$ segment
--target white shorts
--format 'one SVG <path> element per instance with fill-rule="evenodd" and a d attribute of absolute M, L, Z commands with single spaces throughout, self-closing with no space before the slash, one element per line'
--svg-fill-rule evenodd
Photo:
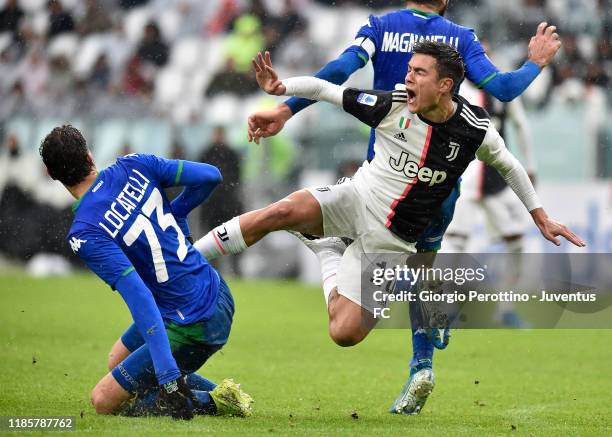
<path fill-rule="evenodd" d="M 448 229 L 448 233 L 453 234 L 470 235 L 473 231 L 475 214 L 474 209 L 482 209 L 485 215 L 487 223 L 487 227 L 493 238 L 500 238 L 518 235 L 522 235 L 525 231 L 528 220 L 528 215 L 522 203 L 510 188 L 507 187 L 497 194 L 485 196 L 479 200 L 460 197 L 457 203 L 453 219 Z"/>
<path fill-rule="evenodd" d="M 373 306 L 362 299 L 362 255 L 368 254 L 367 263 L 374 263 L 376 254 L 402 253 L 411 254 L 416 252 L 415 243 L 410 243 L 403 241 L 386 228 L 368 209 L 365 201 L 359 194 L 355 188 L 352 180 L 348 179 L 340 184 L 306 189 L 314 196 L 321 206 L 324 232 L 324 237 L 347 237 L 355 241 L 346 249 L 342 258 L 338 274 L 338 293 L 373 313 Z"/>

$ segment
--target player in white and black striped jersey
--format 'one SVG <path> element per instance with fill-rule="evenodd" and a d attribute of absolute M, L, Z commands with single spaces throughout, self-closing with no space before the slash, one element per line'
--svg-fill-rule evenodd
<path fill-rule="evenodd" d="M 324 295 L 328 307 L 331 338 L 341 346 L 350 346 L 358 343 L 366 337 L 376 322 L 373 316 L 363 320 L 363 308 L 373 312 L 361 298 L 361 258 L 362 254 L 387 252 L 414 253 L 417 239 L 469 163 L 476 157 L 495 167 L 522 201 L 545 238 L 559 245 L 558 235 L 578 246 L 584 246 L 584 242 L 564 226 L 547 217 L 524 169 L 506 148 L 504 142 L 483 109 L 469 104 L 462 97 L 453 95 L 454 85 L 462 80 L 464 72 L 461 57 L 453 47 L 440 43 L 425 41 L 415 46 L 415 54 L 410 61 L 405 90 L 382 92 L 351 89 L 311 77 L 300 77 L 280 81 L 274 71 L 268 53 L 265 60 L 260 53 L 255 66 L 258 84 L 271 95 L 292 95 L 329 102 L 339 106 L 376 130 L 376 156 L 372 162 L 365 162 L 352 179 L 339 185 L 301 190 L 265 208 L 236 217 L 214 229 L 196 243 L 195 247 L 209 259 L 222 255 L 239 253 L 273 231 L 290 230 L 324 237 L 349 237 L 355 241 L 347 248 L 327 247 L 318 254 L 322 265 Z"/>

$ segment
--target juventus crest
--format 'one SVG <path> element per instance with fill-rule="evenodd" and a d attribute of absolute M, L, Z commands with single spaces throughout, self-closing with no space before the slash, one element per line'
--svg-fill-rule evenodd
<path fill-rule="evenodd" d="M 452 142 L 449 143 L 450 152 L 446 157 L 446 159 L 450 162 L 454 161 L 457 158 L 461 145 L 455 142 L 450 141 Z"/>

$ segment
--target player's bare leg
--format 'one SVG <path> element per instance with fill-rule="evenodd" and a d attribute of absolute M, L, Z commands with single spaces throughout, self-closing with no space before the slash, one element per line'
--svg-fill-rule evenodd
<path fill-rule="evenodd" d="M 117 366 L 121 362 L 128 357 L 131 352 L 125 346 L 120 337 L 113 346 L 109 353 L 108 362 L 108 369 L 111 370 Z"/>
<path fill-rule="evenodd" d="M 329 330 L 330 336 L 337 345 L 344 347 L 348 347 L 356 345 L 366 338 L 377 322 L 370 313 L 359 305 L 353 302 L 344 296 L 339 294 L 336 288 L 330 293 L 328 303 L 329 325 Z"/>
<path fill-rule="evenodd" d="M 247 246 L 251 246 L 270 232 L 281 230 L 290 230 L 319 236 L 323 235 L 323 225 L 321 209 L 319 203 L 309 191 L 302 190 L 292 194 L 281 200 L 259 210 L 249 212 L 240 216 L 240 225 L 243 237 Z"/>
<path fill-rule="evenodd" d="M 121 386 L 109 371 L 98 383 L 93 390 L 91 396 L 91 402 L 98 414 L 114 414 L 118 413 L 126 402 L 130 400 L 133 396 Z"/>
<path fill-rule="evenodd" d="M 313 195 L 306 190 L 302 190 L 293 193 L 285 198 L 264 208 L 246 213 L 236 217 L 215 228 L 194 244 L 195 248 L 209 260 L 211 260 L 223 255 L 240 253 L 248 247 L 254 244 L 271 232 L 282 230 L 291 230 L 316 235 L 323 235 L 323 221 L 321 207 Z"/>

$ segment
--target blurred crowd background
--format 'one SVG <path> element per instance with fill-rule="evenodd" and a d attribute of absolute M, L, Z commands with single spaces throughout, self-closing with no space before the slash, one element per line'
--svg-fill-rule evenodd
<path fill-rule="evenodd" d="M 71 123 L 83 131 L 100 167 L 108 166 L 119 156 L 132 152 L 153 153 L 168 157 L 201 160 L 219 165 L 226 181 L 207 205 L 191 217 L 195 235 L 246 209 L 257 208 L 309 182 L 327 182 L 340 174 L 349 174 L 365 156 L 369 130 L 337 109 L 325 104 L 314 105 L 288 123 L 283 133 L 256 146 L 246 143 L 246 117 L 255 110 L 274 106 L 280 101 L 259 92 L 249 62 L 259 50 L 269 50 L 281 77 L 312 74 L 347 48 L 369 15 L 404 7 L 404 1 L 249 0 L 0 0 L 0 252 L 5 260 L 29 261 L 34 271 L 64 271 L 69 253 L 63 238 L 71 220 L 71 200 L 62 187 L 48 179 L 36 153 L 40 141 L 56 124 Z M 612 71 L 612 0 L 456 0 L 451 2 L 447 17 L 474 30 L 490 43 L 492 60 L 505 72 L 524 63 L 527 45 L 540 20 L 558 25 L 564 47 L 552 66 L 544 71 L 523 97 L 535 139 L 539 181 L 551 184 L 609 182 L 612 175 L 612 126 L 609 119 Z M 231 260 L 233 273 L 289 275 L 296 269 L 283 248 L 290 243 L 281 236 L 271 236 L 246 260 Z M 369 65 L 349 80 L 352 86 L 371 87 L 372 71 Z"/>

